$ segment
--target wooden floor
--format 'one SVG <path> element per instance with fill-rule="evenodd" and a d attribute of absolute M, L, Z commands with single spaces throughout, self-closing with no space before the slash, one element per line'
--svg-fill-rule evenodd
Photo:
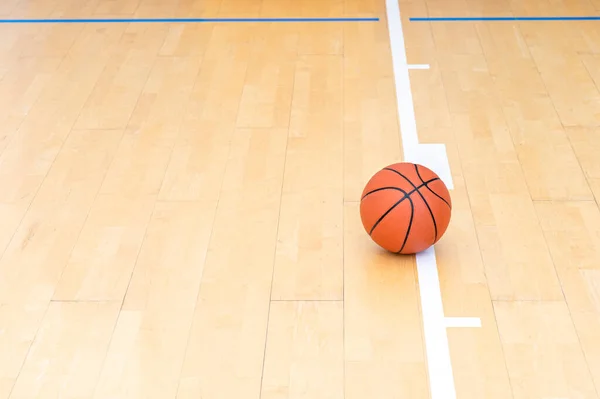
<path fill-rule="evenodd" d="M 0 399 L 52 398 L 137 399 L 418 399 L 431 397 L 415 258 L 383 254 L 362 230 L 357 202 L 364 184 L 377 169 L 403 159 L 385 0 L 5 0 L 0 3 L 0 18 L 214 17 L 380 17 L 380 22 L 309 23 L 89 24 L 0 24 Z M 408 22 L 414 16 L 600 15 L 599 0 L 413 0 L 400 2 L 408 63 L 431 65 L 430 69 L 409 71 L 421 143 L 445 143 L 453 177 L 453 220 L 436 250 L 445 315 L 481 318 L 481 328 L 447 330 L 458 399 L 599 399 L 600 384 L 600 26 L 597 21 L 503 22 Z"/>

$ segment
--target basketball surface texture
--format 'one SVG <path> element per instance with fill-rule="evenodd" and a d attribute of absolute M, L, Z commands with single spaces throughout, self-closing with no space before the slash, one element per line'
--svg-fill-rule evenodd
<path fill-rule="evenodd" d="M 411 163 L 396 163 L 382 169 L 373 176 L 366 185 L 362 194 L 360 205 L 360 213 L 363 226 L 374 242 L 388 251 L 401 254 L 414 254 L 422 251 L 433 245 L 443 236 L 450 222 L 452 205 L 449 191 L 439 176 L 425 166 Z"/>

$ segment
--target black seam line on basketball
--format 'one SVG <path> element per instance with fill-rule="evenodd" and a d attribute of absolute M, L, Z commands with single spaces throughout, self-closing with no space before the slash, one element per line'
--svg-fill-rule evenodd
<path fill-rule="evenodd" d="M 400 198 L 397 203 L 396 203 L 385 213 L 378 219 L 371 229 L 369 235 L 371 235 L 377 225 L 382 221 L 384 217 L 403 201 L 407 198 L 411 204 L 411 222 L 413 217 L 414 209 L 414 204 L 410 198 L 411 195 L 419 191 L 417 190 L 425 185 L 421 185 L 416 188 L 413 184 L 414 189 L 409 192 L 407 192 L 397 187 L 388 187 L 402 192 L 404 195 L 404 197 Z M 439 180 L 439 178 L 435 178 L 434 180 Z M 374 191 L 379 190 L 384 188 L 373 190 Z"/>
<path fill-rule="evenodd" d="M 451 205 L 442 197 L 431 189 L 427 184 L 432 181 L 433 180 L 431 180 L 427 182 L 424 181 L 419 172 L 418 165 L 415 164 L 415 167 L 418 178 L 425 184 L 425 188 L 426 188 L 433 194 L 445 203 L 451 208 Z"/>
<path fill-rule="evenodd" d="M 383 214 L 382 214 L 372 227 L 369 232 L 369 235 L 372 235 L 373 232 L 379 223 L 397 206 L 406 199 L 410 197 L 409 196 L 407 192 L 399 188 L 396 188 L 400 191 L 405 195 L 401 198 L 394 204 Z"/>
<path fill-rule="evenodd" d="M 393 169 L 389 168 L 383 168 L 386 170 L 391 171 L 399 175 L 404 178 L 407 182 L 415 188 L 417 193 L 421 198 L 425 204 L 431 216 L 434 227 L 434 241 L 438 240 L 437 239 L 437 224 L 434 217 L 433 213 L 429 205 L 422 194 L 420 193 L 412 181 L 405 176 L 401 173 Z"/>
<path fill-rule="evenodd" d="M 413 221 L 414 215 L 414 204 L 411 199 L 409 194 L 408 199 L 411 205 L 411 212 L 408 227 L 407 225 L 407 230 L 401 248 L 395 254 L 399 254 L 404 248 L 407 242 L 411 229 Z"/>
<path fill-rule="evenodd" d="M 406 234 L 401 248 L 398 252 L 402 251 L 402 250 L 406 244 L 410 231 L 412 224 L 414 212 L 414 204 L 410 196 L 411 193 L 405 193 L 405 196 L 398 201 L 393 205 L 379 218 L 371 229 L 369 235 L 371 236 L 374 230 L 381 221 L 401 203 L 406 199 L 408 200 L 411 206 L 411 214 L 408 225 Z"/>
<path fill-rule="evenodd" d="M 403 191 L 397 187 L 393 187 L 391 186 L 389 187 L 382 187 L 372 190 L 371 191 L 366 193 L 361 199 L 362 200 L 367 197 L 367 196 L 376 192 L 387 190 L 390 190 Z M 419 188 L 423 187 L 427 184 L 437 180 L 441 180 L 438 178 L 434 178 L 425 182 L 421 179 L 422 183 L 424 184 L 418 187 Z"/>

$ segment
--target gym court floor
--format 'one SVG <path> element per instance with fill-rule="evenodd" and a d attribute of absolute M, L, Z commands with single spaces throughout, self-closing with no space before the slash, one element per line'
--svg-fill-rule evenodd
<path fill-rule="evenodd" d="M 596 0 L 409 0 L 84 0 L 4 0 L 0 10 L 0 399 L 42 398 L 363 399 L 496 399 L 600 398 L 600 2 Z M 394 256 L 379 250 L 362 228 L 357 205 L 364 185 L 376 170 L 402 160 L 424 164 L 435 170 L 452 190 L 453 214 L 449 230 L 436 246 L 416 256 Z"/>

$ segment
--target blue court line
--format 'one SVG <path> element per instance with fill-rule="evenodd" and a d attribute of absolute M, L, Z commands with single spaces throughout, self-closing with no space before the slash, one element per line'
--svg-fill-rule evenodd
<path fill-rule="evenodd" d="M 0 19 L 0 24 L 51 24 L 74 23 L 212 23 L 243 22 L 374 22 L 379 21 L 379 18 L 139 18 L 129 19 L 126 18 L 122 19 Z"/>
<path fill-rule="evenodd" d="M 417 17 L 408 19 L 412 22 L 437 22 L 444 21 L 451 22 L 474 21 L 585 21 L 600 20 L 600 16 L 556 16 L 554 17 Z"/>

